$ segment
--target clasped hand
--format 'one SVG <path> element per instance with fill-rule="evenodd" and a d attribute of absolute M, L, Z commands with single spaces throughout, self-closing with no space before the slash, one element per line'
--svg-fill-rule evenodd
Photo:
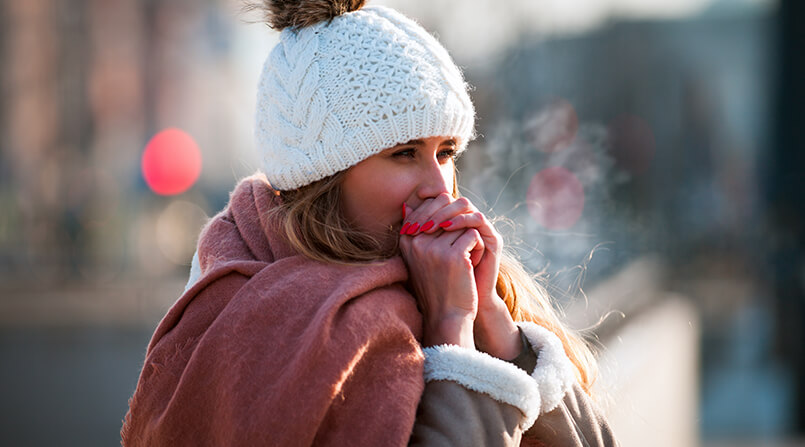
<path fill-rule="evenodd" d="M 503 246 L 502 238 L 488 219 L 465 198 L 454 199 L 447 194 L 442 194 L 426 200 L 415 209 L 404 204 L 404 218 L 400 242 L 401 254 L 408 267 L 411 286 L 424 316 L 424 328 L 423 343 L 427 346 L 443 344 L 453 344 L 469 348 L 477 348 L 497 357 L 509 360 L 517 356 L 522 346 L 518 331 L 502 299 L 497 295 L 496 286 Z"/>

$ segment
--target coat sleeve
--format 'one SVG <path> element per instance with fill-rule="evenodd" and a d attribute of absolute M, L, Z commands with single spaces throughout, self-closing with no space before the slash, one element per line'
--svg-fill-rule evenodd
<path fill-rule="evenodd" d="M 591 398 L 581 387 L 578 383 L 574 382 L 571 390 L 567 392 L 557 407 L 549 412 L 540 415 L 533 426 L 524 434 L 521 446 L 571 446 L 610 447 L 618 445 L 611 428 L 603 414 Z M 520 328 L 523 345 L 523 350 L 519 356 L 511 362 L 532 374 L 537 364 L 538 357 L 523 329 Z"/>
<path fill-rule="evenodd" d="M 589 396 L 578 384 L 574 384 L 573 388 L 569 391 L 558 406 L 553 410 L 541 415 L 536 422 L 527 432 L 523 438 L 522 446 L 579 447 L 617 447 L 618 443 L 607 421 Z"/>
<path fill-rule="evenodd" d="M 455 382 L 439 380 L 427 383 L 420 403 L 414 428 L 409 445 L 420 447 L 443 446 L 518 446 L 523 432 L 521 425 L 525 417 L 518 408 L 498 401 L 485 394 L 473 391 Z"/>
<path fill-rule="evenodd" d="M 425 349 L 426 358 L 425 367 L 426 386 L 420 404 L 410 444 L 417 446 L 450 446 L 469 445 L 492 446 L 617 446 L 608 425 L 589 397 L 576 382 L 572 367 L 557 337 L 545 329 L 531 323 L 521 323 L 520 328 L 524 341 L 524 352 L 511 364 L 479 352 L 453 346 L 443 346 Z"/>
<path fill-rule="evenodd" d="M 518 446 L 524 430 L 532 425 L 540 411 L 541 403 L 537 382 L 524 370 L 513 364 L 474 350 L 451 345 L 425 348 L 425 374 L 426 386 L 419 406 L 410 444 L 416 446 Z"/>

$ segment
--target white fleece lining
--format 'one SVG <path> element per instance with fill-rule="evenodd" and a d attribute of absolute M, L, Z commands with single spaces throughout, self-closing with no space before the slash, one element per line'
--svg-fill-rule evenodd
<path fill-rule="evenodd" d="M 574 367 L 565 352 L 560 339 L 552 332 L 534 323 L 528 322 L 519 322 L 517 323 L 531 344 L 534 351 L 538 355 L 537 364 L 531 376 L 537 383 L 541 397 L 541 414 L 551 411 L 560 403 L 575 381 Z"/>
<path fill-rule="evenodd" d="M 516 366 L 482 352 L 453 345 L 440 345 L 424 349 L 425 356 L 424 375 L 426 381 L 443 380 L 454 381 L 474 391 L 486 394 L 498 401 L 509 404 L 519 409 L 525 416 L 525 421 L 520 425 L 524 431 L 530 428 L 540 414 L 548 412 L 557 407 L 576 380 L 573 365 L 565 353 L 561 340 L 552 332 L 534 323 L 528 322 L 517 322 L 537 355 L 537 364 L 531 376 Z"/>
<path fill-rule="evenodd" d="M 540 392 L 535 381 L 525 372 L 516 366 L 482 352 L 453 345 L 440 345 L 424 349 L 425 355 L 424 377 L 426 381 L 443 380 L 454 381 L 474 391 L 486 394 L 498 401 L 509 404 L 519 409 L 525 416 L 525 421 L 520 425 L 524 431 L 531 427 L 540 413 Z"/>

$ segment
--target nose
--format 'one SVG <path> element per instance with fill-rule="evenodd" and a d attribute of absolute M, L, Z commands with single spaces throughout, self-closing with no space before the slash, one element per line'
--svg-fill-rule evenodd
<path fill-rule="evenodd" d="M 445 163 L 441 162 L 435 157 L 429 157 L 421 163 L 419 185 L 417 191 L 417 196 L 422 200 L 433 198 L 442 193 L 446 193 L 452 195 L 453 187 L 453 180 L 454 176 L 452 163 Z"/>

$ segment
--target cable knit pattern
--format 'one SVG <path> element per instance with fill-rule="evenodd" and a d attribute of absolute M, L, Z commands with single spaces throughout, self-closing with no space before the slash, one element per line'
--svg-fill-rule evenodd
<path fill-rule="evenodd" d="M 419 25 L 392 9 L 376 6 L 337 16 L 330 21 L 303 28 L 286 28 L 281 32 L 280 42 L 272 51 L 264 64 L 258 90 L 256 122 L 256 136 L 263 169 L 273 187 L 282 190 L 295 189 L 343 170 L 384 149 L 413 139 L 434 136 L 460 137 L 460 151 L 473 136 L 474 110 L 461 72 L 438 41 Z"/>
<path fill-rule="evenodd" d="M 518 322 L 517 324 L 526 336 L 531 344 L 533 349 L 538 355 L 537 364 L 531 376 L 536 381 L 540 391 L 542 414 L 551 411 L 559 404 L 575 382 L 574 366 L 567 356 L 560 339 L 553 333 L 543 327 L 531 322 Z"/>

